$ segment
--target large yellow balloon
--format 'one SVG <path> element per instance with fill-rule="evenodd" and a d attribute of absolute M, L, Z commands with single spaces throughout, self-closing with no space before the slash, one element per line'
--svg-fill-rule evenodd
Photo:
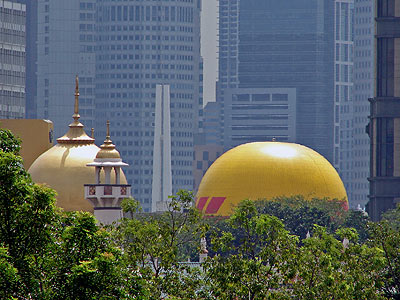
<path fill-rule="evenodd" d="M 320 198 L 326 198 L 344 200 L 346 208 L 348 207 L 347 196 L 343 183 L 335 169 L 324 157 L 308 147 L 292 143 L 270 142 L 255 142 L 241 145 L 226 152 L 213 163 L 207 171 L 202 180 L 197 195 L 196 206 L 207 215 L 229 216 L 241 200 L 248 199 L 255 200 L 272 198 L 282 196 L 291 196 L 302 195 L 305 199 Z"/>

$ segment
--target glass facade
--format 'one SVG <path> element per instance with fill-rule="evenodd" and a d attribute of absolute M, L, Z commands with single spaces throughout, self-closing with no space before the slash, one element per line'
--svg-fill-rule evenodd
<path fill-rule="evenodd" d="M 353 153 L 353 110 L 353 55 L 354 51 L 353 32 L 354 0 L 335 0 L 335 76 L 334 103 L 335 107 L 334 112 L 334 157 L 333 162 L 335 167 L 338 171 L 345 186 L 351 205 L 353 197 L 352 192 L 352 181 L 354 160 Z"/>
<path fill-rule="evenodd" d="M 0 118 L 25 118 L 25 89 L 26 67 L 26 5 L 15 1 L 0 1 L 0 91 Z"/>
<path fill-rule="evenodd" d="M 296 88 L 296 134 L 295 141 L 313 148 L 333 162 L 333 129 L 334 107 L 333 102 L 334 94 L 334 1 L 306 0 L 287 1 L 235 0 L 220 0 L 220 52 L 218 94 L 218 99 L 223 99 L 225 89 L 230 88 Z"/>
<path fill-rule="evenodd" d="M 353 169 L 351 181 L 352 196 L 350 205 L 356 207 L 359 203 L 363 208 L 368 201 L 369 187 L 368 178 L 370 174 L 369 164 L 370 156 L 370 140 L 366 131 L 366 127 L 368 123 L 368 117 L 370 109 L 369 98 L 373 97 L 374 89 L 374 12 L 374 0 L 354 0 L 354 72 L 353 79 L 354 83 L 353 94 L 353 158 Z"/>
<path fill-rule="evenodd" d="M 58 138 L 64 134 L 73 112 L 74 100 L 73 102 L 75 84 L 74 77 L 79 74 L 80 102 L 80 108 L 81 122 L 88 128 L 94 127 L 95 66 L 96 24 L 96 0 L 71 0 L 67 1 L 61 0 L 38 0 L 38 41 L 37 88 L 37 118 L 53 120 L 54 126 L 54 136 Z"/>
<path fill-rule="evenodd" d="M 203 103 L 202 90 L 202 61 L 200 55 L 200 22 L 201 0 L 154 1 L 90 0 L 38 0 L 38 97 L 37 105 L 38 117 L 53 120 L 56 137 L 63 135 L 73 111 L 74 78 L 78 73 L 80 82 L 80 111 L 82 123 L 87 127 L 95 127 L 96 144 L 102 143 L 106 134 L 106 120 L 110 120 L 112 138 L 123 158 L 131 165 L 123 171 L 132 187 L 132 196 L 140 201 L 145 212 L 151 209 L 153 150 L 156 84 L 169 84 L 171 89 L 171 129 L 173 194 L 182 188 L 191 190 L 193 186 L 192 170 L 194 133 L 198 132 L 198 124 L 201 119 Z"/>
<path fill-rule="evenodd" d="M 150 211 L 151 205 L 155 114 L 156 84 L 170 84 L 172 181 L 173 193 L 181 189 L 193 189 L 192 165 L 193 161 L 193 139 L 197 130 L 202 107 L 202 62 L 200 58 L 200 16 L 201 4 L 199 0 L 147 2 L 99 0 L 97 6 L 96 95 L 96 138 L 101 139 L 105 134 L 105 120 L 111 120 L 111 134 L 122 156 L 131 166 L 124 171 L 132 188 L 132 195 L 141 202 L 144 211 Z"/>

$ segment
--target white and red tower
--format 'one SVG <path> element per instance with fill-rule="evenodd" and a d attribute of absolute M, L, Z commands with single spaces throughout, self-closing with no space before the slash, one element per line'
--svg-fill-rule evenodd
<path fill-rule="evenodd" d="M 97 154 L 93 162 L 86 165 L 95 168 L 95 184 L 85 184 L 85 198 L 94 206 L 94 215 L 101 224 L 107 225 L 117 221 L 123 217 L 122 212 L 121 203 L 123 199 L 131 197 L 131 186 L 127 184 L 121 184 L 121 168 L 129 165 L 122 161 L 119 153 L 110 138 L 109 121 L 107 121 L 107 135 L 103 145 L 101 145 L 100 150 Z M 100 181 L 104 177 L 104 183 Z M 112 183 L 112 177 L 115 181 Z"/>

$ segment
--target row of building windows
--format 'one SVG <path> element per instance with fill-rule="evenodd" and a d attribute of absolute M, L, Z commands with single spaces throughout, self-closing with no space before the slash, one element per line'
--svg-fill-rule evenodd
<path fill-rule="evenodd" d="M 8 85 L 12 85 L 23 86 L 25 85 L 25 79 L 26 73 L 23 71 L 14 71 L 3 69 L 0 68 L 0 83 Z M 0 62 L 1 64 L 1 59 Z"/>
<path fill-rule="evenodd" d="M 145 21 L 160 22 L 162 21 L 171 22 L 194 23 L 194 7 L 159 6 L 161 5 L 154 6 L 144 5 L 129 6 L 127 5 L 120 5 L 116 6 L 114 5 L 110 7 L 108 6 L 98 8 L 98 13 L 99 21 L 106 22 L 140 22 Z"/>
<path fill-rule="evenodd" d="M 3 43 L 13 44 L 24 45 L 25 43 L 25 25 L 23 29 L 24 30 L 18 30 L 2 27 L 6 24 L 0 24 L 0 41 Z M 1 19 L 1 14 L 0 16 L 0 21 Z"/>
<path fill-rule="evenodd" d="M 125 32 L 146 31 L 157 31 L 162 32 L 160 31 L 166 32 L 170 31 L 172 32 L 193 33 L 193 26 L 171 26 L 151 25 L 153 26 L 147 25 L 112 25 L 103 25 L 99 24 L 97 27 L 99 33 L 104 32 L 122 32 L 127 31 Z"/>
<path fill-rule="evenodd" d="M 188 40 L 193 39 L 192 37 L 178 36 L 173 35 L 169 36 L 155 35 L 149 35 L 139 34 L 137 35 L 105 35 L 99 36 L 98 41 L 102 42 L 109 41 L 160 41 L 162 40 L 167 41 L 172 40 L 170 41 L 186 42 L 192 43 Z M 193 47 L 191 46 L 175 44 L 165 44 L 158 50 L 175 51 L 193 51 Z M 87 41 L 91 42 L 96 40 L 96 36 L 92 34 L 80 34 L 79 38 L 81 42 Z M 152 49 L 157 51 L 157 48 Z"/>

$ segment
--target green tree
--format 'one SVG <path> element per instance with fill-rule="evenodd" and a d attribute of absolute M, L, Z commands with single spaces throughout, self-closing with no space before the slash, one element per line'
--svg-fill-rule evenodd
<path fill-rule="evenodd" d="M 384 267 L 380 271 L 380 275 L 383 279 L 383 290 L 388 299 L 400 299 L 400 234 L 399 230 L 392 226 L 386 221 L 381 221 L 383 222 L 369 224 L 370 232 L 370 244 L 375 247 L 378 247 L 383 253 L 385 260 Z"/>
<path fill-rule="evenodd" d="M 55 208 L 55 193 L 50 189 L 33 183 L 28 173 L 24 170 L 21 157 L 18 156 L 19 146 L 19 141 L 13 137 L 9 131 L 0 130 L 0 299 L 38 299 L 42 300 L 69 299 L 146 299 L 142 285 L 142 280 L 136 270 L 132 270 L 125 266 L 121 251 L 114 243 L 110 233 L 96 225 L 96 219 L 89 213 L 63 213 Z"/>
<path fill-rule="evenodd" d="M 201 285 L 200 273 L 179 262 L 188 258 L 187 254 L 183 253 L 185 246 L 190 244 L 198 246 L 204 230 L 199 212 L 193 206 L 193 194 L 182 190 L 172 197 L 168 203 L 166 212 L 158 214 L 137 214 L 137 202 L 131 200 L 123 203 L 125 213 L 129 213 L 131 217 L 123 219 L 118 229 L 118 238 L 124 250 L 125 258 L 129 267 L 139 269 L 141 274 L 147 281 L 147 287 L 151 294 L 149 299 L 158 299 L 162 296 L 184 297 L 184 299 L 197 299 L 196 292 Z"/>
<path fill-rule="evenodd" d="M 285 226 L 291 233 L 297 235 L 303 240 L 307 234 L 313 230 L 315 224 L 326 228 L 329 233 L 335 233 L 338 228 L 345 227 L 351 227 L 356 229 L 359 235 L 360 241 L 366 241 L 368 237 L 367 225 L 369 218 L 363 212 L 352 210 L 345 211 L 343 208 L 343 201 L 336 200 L 315 198 L 307 201 L 303 196 L 282 197 L 284 196 L 268 200 L 255 201 L 257 209 L 260 214 L 267 214 L 275 216 L 281 219 Z"/>
<path fill-rule="evenodd" d="M 20 280 L 18 274 L 17 269 L 12 265 L 10 256 L 8 254 L 6 248 L 0 248 L 0 299 L 13 299 L 14 292 L 17 288 Z"/>
<path fill-rule="evenodd" d="M 281 221 L 272 215 L 258 215 L 254 202 L 246 200 L 241 203 L 226 223 L 237 233 L 232 235 L 232 230 L 212 233 L 212 244 L 217 254 L 208 260 L 205 267 L 209 290 L 213 299 L 288 299 L 287 287 L 294 274 L 294 268 L 298 238 L 287 231 Z"/>
<path fill-rule="evenodd" d="M 55 199 L 53 191 L 45 187 L 34 184 L 29 175 L 23 167 L 21 157 L 17 155 L 20 148 L 19 144 L 19 140 L 14 138 L 9 131 L 4 130 L 0 130 L 0 245 L 8 249 L 9 261 L 18 272 L 19 278 L 18 288 L 14 289 L 14 296 L 18 297 L 18 295 L 35 293 L 40 287 L 40 272 L 36 265 L 37 261 L 41 259 L 45 253 L 47 247 L 51 241 L 51 227 L 55 219 Z"/>
<path fill-rule="evenodd" d="M 51 248 L 52 257 L 47 261 L 49 273 L 47 277 L 49 287 L 47 297 L 52 299 L 143 299 L 145 294 L 142 288 L 142 281 L 135 271 L 129 270 L 125 265 L 122 258 L 122 251 L 115 245 L 110 232 L 97 226 L 95 218 L 91 214 L 82 212 L 69 212 L 61 216 L 59 225 L 55 237 L 55 242 Z"/>
<path fill-rule="evenodd" d="M 375 247 L 371 248 L 358 242 L 359 239 L 355 229 L 341 229 L 337 231 L 338 240 L 333 235 L 328 233 L 325 228 L 319 226 L 315 226 L 312 237 L 303 240 L 303 244 L 297 256 L 298 263 L 297 267 L 296 280 L 293 281 L 293 292 L 297 300 L 298 299 L 384 299 L 383 295 L 378 291 L 382 283 L 379 273 L 379 269 L 383 266 L 384 262 L 381 250 Z"/>

